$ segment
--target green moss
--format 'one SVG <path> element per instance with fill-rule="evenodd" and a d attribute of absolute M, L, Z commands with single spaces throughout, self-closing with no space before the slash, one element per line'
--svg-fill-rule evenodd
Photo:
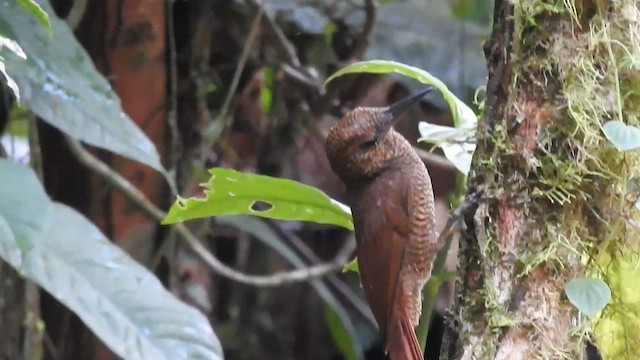
<path fill-rule="evenodd" d="M 479 136 L 490 143 L 490 153 L 479 162 L 481 170 L 500 175 L 493 179 L 486 179 L 485 187 L 498 198 L 507 183 L 514 189 L 522 189 L 523 200 L 533 200 L 541 208 L 533 208 L 545 222 L 537 231 L 526 234 L 527 247 L 518 258 L 518 278 L 525 278 L 541 266 L 558 270 L 558 276 L 569 276 L 571 269 L 602 278 L 609 283 L 614 294 L 612 302 L 597 320 L 579 319 L 573 331 L 574 347 L 552 354 L 538 353 L 539 358 L 573 358 L 582 351 L 583 341 L 596 330 L 606 358 L 625 359 L 638 358 L 638 354 L 628 352 L 619 357 L 623 348 L 639 349 L 640 326 L 624 326 L 621 314 L 628 313 L 640 320 L 640 302 L 630 300 L 623 283 L 638 278 L 640 266 L 638 251 L 640 247 L 640 215 L 635 203 L 640 195 L 640 188 L 630 191 L 629 178 L 640 173 L 640 156 L 638 152 L 618 152 L 602 133 L 602 125 L 610 120 L 619 119 L 630 125 L 640 126 L 640 12 L 635 1 L 623 0 L 609 3 L 608 9 L 599 9 L 588 22 L 588 28 L 581 28 L 580 15 L 573 0 L 556 1 L 526 0 L 511 2 L 515 5 L 512 56 L 512 77 L 509 86 L 507 117 L 529 119 L 535 114 L 537 130 L 536 151 L 523 160 L 521 144 L 504 142 L 513 136 L 506 123 L 495 125 L 491 133 L 484 133 Z M 489 326 L 495 328 L 527 323 L 526 319 L 518 319 L 507 313 L 494 292 L 499 286 L 487 278 L 483 293 Z M 479 235 L 480 251 L 485 258 L 484 274 L 491 274 L 496 250 L 494 228 L 489 226 Z M 536 99 L 537 94 L 544 95 L 552 86 L 559 86 L 559 96 L 549 99 Z M 606 330 L 616 334 L 616 342 L 607 348 Z M 533 105 L 519 102 L 520 98 L 533 101 Z M 544 330 L 540 329 L 536 336 L 545 336 Z M 486 344 L 487 350 L 495 348 L 495 344 Z M 624 256 L 620 256 L 619 249 L 625 249 Z"/>
<path fill-rule="evenodd" d="M 630 174 L 639 172 L 637 152 L 617 152 L 602 133 L 602 124 L 611 119 L 621 119 L 629 125 L 640 125 L 637 114 L 640 109 L 640 86 L 631 62 L 640 55 L 640 25 L 637 20 L 640 14 L 634 1 L 624 0 L 616 3 L 612 13 L 599 12 L 591 19 L 588 31 L 572 36 L 560 34 L 554 38 L 550 55 L 557 67 L 570 121 L 561 126 L 551 127 L 550 136 L 556 139 L 567 139 L 561 155 L 563 161 L 555 161 L 552 154 L 546 165 L 559 165 L 560 172 L 541 169 L 539 183 L 547 185 L 539 193 L 551 199 L 569 201 L 572 207 L 586 210 L 568 215 L 560 221 L 561 227 L 547 226 L 547 236 L 557 239 L 563 248 L 580 255 L 592 276 L 601 277 L 610 284 L 614 294 L 612 302 L 595 326 L 619 333 L 625 326 L 615 319 L 620 309 L 625 309 L 629 316 L 639 316 L 640 303 L 630 304 L 623 294 L 616 294 L 617 279 L 629 276 L 630 267 L 619 257 L 617 267 L 603 266 L 603 258 L 611 259 L 611 249 L 627 248 L 629 243 L 640 237 L 638 227 L 628 225 L 626 220 L 637 216 L 637 209 L 630 205 L 626 183 Z M 635 337 L 620 337 L 616 346 L 617 351 L 609 349 L 611 341 L 602 339 L 603 351 L 607 358 L 624 359 L 637 358 L 636 353 L 620 357 L 619 348 L 638 348 L 639 329 L 627 326 L 625 331 L 634 332 Z M 569 1 L 564 1 L 568 10 L 574 10 Z"/>

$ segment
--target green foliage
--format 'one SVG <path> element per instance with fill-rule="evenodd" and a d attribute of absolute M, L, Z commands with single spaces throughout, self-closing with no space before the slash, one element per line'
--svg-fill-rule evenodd
<path fill-rule="evenodd" d="M 348 360 L 357 360 L 364 359 L 364 356 L 362 352 L 355 352 L 352 343 L 353 336 L 352 338 L 346 328 L 344 328 L 343 323 L 338 315 L 333 308 L 326 306 L 325 309 L 325 319 L 330 331 L 332 337 L 336 345 L 345 359 Z"/>
<path fill-rule="evenodd" d="M 493 0 L 456 0 L 454 12 L 449 3 L 438 0 L 386 0 L 377 2 L 374 31 L 368 38 L 369 43 L 364 54 L 364 60 L 383 59 L 392 59 L 421 68 L 429 68 L 431 73 L 445 82 L 460 96 L 469 95 L 478 87 L 485 84 L 486 76 L 486 61 L 480 45 L 489 34 Z M 264 3 L 267 16 L 294 24 L 297 32 L 294 36 L 305 35 L 304 53 L 309 54 L 305 61 L 308 65 L 320 70 L 337 61 L 335 54 L 327 48 L 332 46 L 334 32 L 339 29 L 336 24 L 340 23 L 351 29 L 363 29 L 363 2 L 337 2 L 330 0 L 276 0 Z M 407 79 L 399 79 L 411 88 L 413 84 Z M 344 38 L 344 34 L 335 34 L 340 38 Z"/>
<path fill-rule="evenodd" d="M 260 102 L 262 110 L 266 113 L 270 113 L 273 103 L 273 87 L 275 72 L 274 68 L 268 67 L 263 67 L 263 84 L 260 90 Z"/>
<path fill-rule="evenodd" d="M 354 259 L 345 265 L 342 270 L 343 273 L 350 272 L 354 272 L 359 273 L 359 267 L 357 258 L 354 258 Z"/>
<path fill-rule="evenodd" d="M 194 219 L 220 215 L 233 215 L 244 214 L 284 220 L 312 221 L 319 223 L 336 225 L 353 230 L 350 208 L 332 199 L 318 189 L 291 180 L 274 178 L 267 176 L 243 173 L 231 169 L 215 168 L 209 170 L 212 176 L 204 186 L 205 198 L 183 198 L 179 197 L 170 209 L 162 224 L 169 224 Z"/>
<path fill-rule="evenodd" d="M 21 101 L 42 119 L 63 132 L 86 143 L 103 148 L 137 161 L 164 172 L 154 145 L 146 136 L 121 109 L 120 101 L 105 78 L 98 72 L 86 52 L 76 40 L 73 34 L 66 24 L 56 16 L 46 0 L 35 1 L 49 16 L 51 23 L 51 33 L 43 26 L 34 26 L 35 18 L 15 1 L 8 1 L 0 12 L 0 33 L 7 37 L 0 39 L 0 63 L 0 72 L 4 72 L 7 83 Z"/>
<path fill-rule="evenodd" d="M 35 282 L 76 313 L 97 336 L 119 356 L 129 359 L 222 359 L 221 347 L 206 318 L 196 310 L 179 301 L 170 293 L 166 291 L 156 277 L 106 238 L 93 224 L 73 209 L 49 199 L 33 171 L 27 167 L 0 158 L 0 257 L 27 278 Z"/>
<path fill-rule="evenodd" d="M 104 237 L 96 227 L 75 211 L 48 198 L 34 174 L 25 168 L 0 159 L 0 255 L 25 276 L 33 280 L 70 308 L 110 347 L 120 356 L 127 358 L 199 358 L 216 359 L 222 357 L 220 346 L 205 318 L 167 293 L 153 275 L 132 260 Z M 9 86 L 23 103 L 44 120 L 70 136 L 143 163 L 164 172 L 155 148 L 141 130 L 122 112 L 119 100 L 105 79 L 97 72 L 88 56 L 65 24 L 55 16 L 46 0 L 19 0 L 6 4 L 0 15 L 0 69 Z M 178 199 L 164 222 L 169 223 L 218 214 L 248 214 L 279 219 L 310 221 L 337 225 L 353 230 L 350 210 L 316 189 L 293 181 L 239 173 L 231 170 L 213 169 L 207 187 L 205 199 Z M 327 289 L 313 281 L 327 305 L 327 322 L 343 354 L 350 359 L 362 359 L 362 350 L 344 310 Z M 436 78 L 421 70 L 393 62 L 380 62 L 366 72 L 399 72 L 438 87 L 453 110 L 456 124 L 467 130 L 475 127 L 475 115 Z M 298 268 L 305 264 L 279 240 L 254 221 L 236 216 L 219 220 L 242 228 L 278 251 Z M 269 112 L 273 102 L 273 69 L 265 68 L 265 81 L 259 97 L 263 110 Z M 450 274 L 435 273 L 429 288 L 434 291 Z M 25 8 L 48 29 L 33 27 L 34 19 L 23 12 Z M 336 27 L 316 26 L 311 30 L 326 29 L 325 35 L 331 37 Z M 440 145 L 449 140 L 460 140 L 457 131 L 448 138 L 440 138 Z M 357 263 L 354 259 L 350 269 L 357 271 Z M 433 140 L 432 136 L 422 134 L 426 141 Z M 457 158 L 445 150 L 452 160 Z"/>
<path fill-rule="evenodd" d="M 481 24 L 487 22 L 491 19 L 493 7 L 493 2 L 486 0 L 454 0 L 451 4 L 451 11 L 454 17 L 475 22 Z"/>
<path fill-rule="evenodd" d="M 605 254 L 598 259 L 598 263 L 603 270 L 612 293 L 613 301 L 605 307 L 595 325 L 594 332 L 595 338 L 604 359 L 640 359 L 640 348 L 636 345 L 640 337 L 640 303 L 640 282 L 638 282 L 640 258 L 637 248 L 626 247 L 615 250 L 616 255 Z"/>
<path fill-rule="evenodd" d="M 10 110 L 9 121 L 6 125 L 5 132 L 12 135 L 16 137 L 27 138 L 28 134 L 30 112 L 27 108 L 23 107 L 18 104 L 14 103 Z"/>
<path fill-rule="evenodd" d="M 7 86 L 14 94 L 19 101 L 20 97 L 19 86 L 7 71 L 5 62 L 6 62 L 4 54 L 11 53 L 16 57 L 20 59 L 26 59 L 26 55 L 23 50 L 18 43 L 11 39 L 3 35 L 3 31 L 0 27 L 0 72 L 3 76 L 5 80 Z"/>
<path fill-rule="evenodd" d="M 576 308 L 589 317 L 593 317 L 606 306 L 611 297 L 611 293 L 607 284 L 600 279 L 590 278 L 584 278 L 582 279 L 575 279 L 570 281 L 565 284 L 565 292 L 569 300 Z"/>
<path fill-rule="evenodd" d="M 37 2 L 33 0 L 18 0 L 18 3 L 33 14 L 41 23 L 45 27 L 51 32 L 51 26 L 48 14 L 47 14 Z"/>
<path fill-rule="evenodd" d="M 331 46 L 333 42 L 333 37 L 337 30 L 338 30 L 337 25 L 333 22 L 328 22 L 325 28 L 324 36 L 325 40 L 325 43 L 329 46 Z"/>

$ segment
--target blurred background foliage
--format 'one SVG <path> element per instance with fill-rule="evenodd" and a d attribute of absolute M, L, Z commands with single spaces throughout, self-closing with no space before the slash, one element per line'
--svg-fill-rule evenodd
<path fill-rule="evenodd" d="M 428 70 L 470 105 L 476 91 L 487 81 L 482 45 L 490 30 L 493 3 L 487 0 L 403 0 L 393 1 L 280 0 L 264 1 L 179 0 L 162 2 L 147 0 L 52 0 L 53 9 L 66 23 L 120 98 L 124 110 L 154 143 L 164 166 L 177 176 L 177 192 L 185 197 L 199 194 L 198 184 L 207 180 L 206 168 L 216 166 L 293 179 L 315 186 L 339 200 L 344 200 L 344 189 L 332 172 L 324 155 L 323 140 L 328 128 L 347 111 L 356 106 L 384 106 L 419 88 L 419 84 L 402 77 L 374 75 L 354 75 L 340 79 L 325 89 L 321 86 L 328 75 L 353 61 L 373 59 L 394 60 Z M 42 147 L 45 189 L 53 199 L 70 205 L 89 217 L 109 237 L 155 273 L 173 293 L 208 315 L 229 359 L 363 359 L 356 349 L 361 348 L 367 359 L 381 359 L 382 352 L 375 325 L 360 290 L 356 273 L 336 274 L 312 282 L 271 288 L 250 287 L 216 275 L 174 240 L 174 235 L 127 201 L 106 182 L 86 172 L 65 146 L 60 131 L 40 121 L 37 126 Z M 333 226 L 249 218 L 223 217 L 188 224 L 222 262 L 246 273 L 267 274 L 330 260 L 353 235 Z M 42 318 L 46 324 L 45 359 L 109 359 L 111 354 L 76 317 L 44 293 L 41 300 Z M 156 204 L 165 209 L 174 199 L 160 174 L 99 149 L 93 152 L 141 189 Z M 0 107 L 0 132 L 4 150 L 15 158 L 23 157 L 31 114 L 18 104 L 6 88 Z M 418 147 L 418 121 L 451 125 L 450 116 L 442 99 L 433 95 L 408 114 L 396 128 Z M 439 154 L 423 154 L 432 175 L 438 203 L 440 227 L 449 214 L 448 196 L 455 184 L 455 171 Z M 435 316 L 427 347 L 428 354 L 438 353 L 441 317 Z M 444 286 L 438 300 L 437 311 L 444 311 L 452 299 L 451 286 Z M 44 77 L 39 85 L 46 90 L 60 82 L 74 85 L 74 79 Z M 42 62 L 67 69 L 61 73 L 71 76 L 78 69 L 46 56 Z M 23 94 L 30 101 L 55 110 L 61 108 L 39 98 L 40 94 Z M 104 115 L 99 103 L 89 108 L 87 117 Z M 455 268 L 455 245 L 447 265 Z M 81 93 L 80 101 L 106 101 L 91 96 L 86 100 Z M 80 106 L 69 99 L 71 108 Z M 68 56 L 78 55 L 69 49 Z"/>

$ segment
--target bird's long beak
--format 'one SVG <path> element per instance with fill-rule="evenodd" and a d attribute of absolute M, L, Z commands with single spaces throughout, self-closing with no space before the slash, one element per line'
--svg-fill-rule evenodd
<path fill-rule="evenodd" d="M 399 101 L 387 107 L 384 111 L 383 122 L 380 131 L 383 135 L 386 133 L 400 116 L 413 104 L 421 99 L 426 95 L 434 89 L 430 86 L 423 89 L 417 93 Z"/>

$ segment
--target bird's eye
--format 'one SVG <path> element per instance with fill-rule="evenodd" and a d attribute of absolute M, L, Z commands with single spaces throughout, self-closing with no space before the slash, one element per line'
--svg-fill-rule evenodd
<path fill-rule="evenodd" d="M 368 149 L 374 147 L 377 143 L 378 139 L 376 138 L 372 138 L 374 139 L 367 140 L 361 143 L 360 147 L 363 149 Z"/>

